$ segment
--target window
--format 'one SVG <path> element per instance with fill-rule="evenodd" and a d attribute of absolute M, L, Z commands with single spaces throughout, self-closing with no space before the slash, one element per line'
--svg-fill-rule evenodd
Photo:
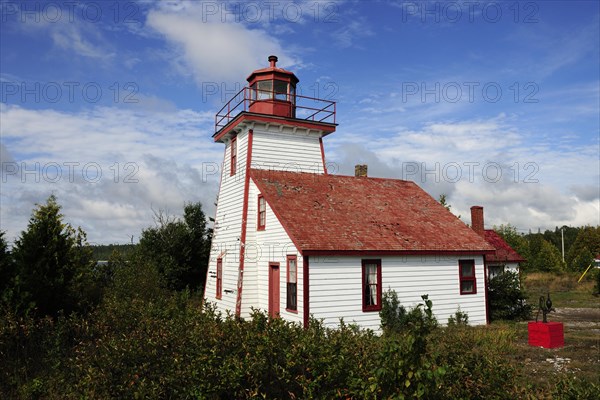
<path fill-rule="evenodd" d="M 460 289 L 460 294 L 476 294 L 476 288 L 475 265 L 474 260 L 459 260 Z"/>
<path fill-rule="evenodd" d="M 287 255 L 287 294 L 286 309 L 290 311 L 297 311 L 297 256 L 293 255 Z"/>
<path fill-rule="evenodd" d="M 258 215 L 257 230 L 264 230 L 266 225 L 266 203 L 264 198 L 261 194 L 258 197 Z"/>
<path fill-rule="evenodd" d="M 218 258 L 217 260 L 217 264 L 216 269 L 217 269 L 216 274 L 216 297 L 217 299 L 221 299 L 222 295 L 222 258 Z"/>
<path fill-rule="evenodd" d="M 491 279 L 504 273 L 505 269 L 504 270 L 504 265 L 495 265 L 491 266 L 488 266 L 488 278 Z"/>
<path fill-rule="evenodd" d="M 230 176 L 232 176 L 236 174 L 237 159 L 237 138 L 235 137 L 231 139 L 230 150 Z"/>
<path fill-rule="evenodd" d="M 288 100 L 287 97 L 288 82 L 278 80 L 274 80 L 273 90 L 274 92 L 274 96 L 276 100 Z"/>
<path fill-rule="evenodd" d="M 261 81 L 257 82 L 258 89 L 257 98 L 259 100 L 267 100 L 272 98 L 273 94 L 273 81 L 271 80 L 267 80 L 265 81 Z"/>
<path fill-rule="evenodd" d="M 362 275 L 363 297 L 363 311 L 377 311 L 381 310 L 382 287 L 381 278 L 381 260 L 362 260 Z"/>

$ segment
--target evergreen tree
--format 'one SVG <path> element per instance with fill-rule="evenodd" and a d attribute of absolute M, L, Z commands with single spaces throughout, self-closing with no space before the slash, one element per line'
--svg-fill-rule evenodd
<path fill-rule="evenodd" d="M 573 245 L 580 230 L 580 228 L 571 227 L 564 225 L 562 228 L 556 227 L 554 231 L 546 230 L 543 235 L 544 239 L 553 244 L 562 254 L 562 250 L 563 236 L 564 238 L 564 244 L 565 254 L 567 254 L 571 246 Z"/>
<path fill-rule="evenodd" d="M 582 258 L 586 258 L 588 252 L 592 253 L 592 258 L 600 253 L 600 226 L 595 227 L 589 226 L 584 226 L 579 232 L 575 241 L 569 250 L 566 256 L 566 262 L 570 269 L 578 270 L 578 266 L 574 263 L 577 258 L 580 263 Z"/>
<path fill-rule="evenodd" d="M 576 271 L 580 271 L 582 272 L 586 270 L 590 264 L 592 264 L 594 260 L 594 256 L 587 247 L 584 247 L 575 257 L 569 266 L 571 270 Z"/>
<path fill-rule="evenodd" d="M 15 270 L 12 256 L 8 248 L 8 244 L 5 239 L 5 232 L 0 231 L 0 302 L 10 302 L 10 298 L 12 297 L 12 287 L 15 275 Z"/>
<path fill-rule="evenodd" d="M 176 290 L 181 290 L 187 287 L 193 290 L 202 289 L 204 284 L 210 250 L 211 231 L 206 226 L 206 219 L 202 209 L 201 203 L 185 204 L 183 220 L 170 218 L 161 211 L 155 214 L 156 226 L 143 230 L 140 240 L 140 250 L 142 255 L 150 261 L 154 262 L 169 288 Z"/>
<path fill-rule="evenodd" d="M 510 224 L 503 224 L 498 227 L 494 225 L 494 230 L 522 257 L 527 261 L 520 264 L 521 269 L 525 270 L 529 269 L 531 257 L 531 253 L 529 243 L 525 236 L 518 233 L 515 227 Z"/>
<path fill-rule="evenodd" d="M 525 320 L 531 316 L 532 307 L 526 301 L 527 297 L 523 290 L 519 280 L 519 274 L 508 271 L 491 279 L 488 286 L 488 297 L 490 316 L 491 321 L 504 319 L 509 320 Z"/>
<path fill-rule="evenodd" d="M 534 270 L 552 272 L 564 272 L 564 264 L 560 252 L 551 244 L 538 235 L 540 244 L 539 251 L 534 256 L 532 266 Z"/>
<path fill-rule="evenodd" d="M 46 315 L 57 316 L 61 311 L 67 314 L 73 311 L 85 310 L 92 300 L 87 297 L 89 286 L 92 282 L 92 269 L 94 264 L 86 240 L 85 234 L 80 228 L 76 229 L 65 223 L 55 196 L 51 195 L 45 205 L 38 205 L 31 217 L 27 228 L 16 242 L 12 253 L 14 258 L 15 273 L 10 288 L 12 292 L 11 300 L 14 311 L 23 314 L 33 312 L 41 316 Z"/>

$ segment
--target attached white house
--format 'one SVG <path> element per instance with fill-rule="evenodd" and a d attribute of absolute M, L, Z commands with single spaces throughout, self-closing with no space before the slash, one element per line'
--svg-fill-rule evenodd
<path fill-rule="evenodd" d="M 375 330 L 379 330 L 382 295 L 388 288 L 396 291 L 402 304 L 408 307 L 422 302 L 421 295 L 428 294 L 437 318 L 442 324 L 459 309 L 468 314 L 471 324 L 487 323 L 485 256 L 496 251 L 486 240 L 463 223 L 413 182 L 401 180 L 366 177 L 366 166 L 357 166 L 356 177 L 328 174 L 322 139 L 336 130 L 334 102 L 300 96 L 295 93 L 296 78 L 294 74 L 276 66 L 277 58 L 270 56 L 270 67 L 255 71 L 248 77 L 249 87 L 243 89 L 217 113 L 214 141 L 225 144 L 225 150 L 211 252 L 204 295 L 205 301 L 216 304 L 217 309 L 247 318 L 253 309 L 262 309 L 275 316 L 307 325 L 311 315 L 330 326 L 337 326 L 341 320 Z"/>
<path fill-rule="evenodd" d="M 520 264 L 526 260 L 516 251 L 497 233 L 492 229 L 484 229 L 484 216 L 483 207 L 474 205 L 471 209 L 471 225 L 472 229 L 485 239 L 495 250 L 493 253 L 489 253 L 485 255 L 485 261 L 489 279 L 508 271 L 518 273 Z"/>

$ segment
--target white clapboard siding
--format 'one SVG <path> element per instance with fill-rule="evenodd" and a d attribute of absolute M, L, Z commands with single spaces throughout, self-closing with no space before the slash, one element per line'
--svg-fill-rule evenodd
<path fill-rule="evenodd" d="M 302 323 L 303 319 L 303 294 L 302 257 L 268 204 L 266 208 L 266 219 L 265 230 L 257 232 L 258 210 L 258 198 L 259 192 L 254 182 L 250 181 L 248 211 L 247 240 L 247 247 L 243 298 L 242 303 L 242 316 L 247 316 L 252 308 L 268 311 L 269 282 L 268 275 L 269 262 L 280 263 L 280 316 L 287 320 Z M 296 255 L 298 268 L 297 281 L 297 312 L 286 311 L 287 271 L 287 255 Z"/>
<path fill-rule="evenodd" d="M 241 226 L 243 206 L 246 155 L 248 132 L 244 130 L 237 137 L 237 166 L 235 175 L 230 176 L 230 162 L 231 152 L 230 141 L 226 145 L 225 158 L 221 171 L 221 180 L 210 258 L 205 293 L 206 301 L 215 303 L 218 310 L 234 312 L 237 298 L 237 286 L 240 250 Z M 216 262 L 219 255 L 223 255 L 223 268 L 222 299 L 216 299 Z"/>
<path fill-rule="evenodd" d="M 392 289 L 397 293 L 401 304 L 406 307 L 411 307 L 422 302 L 421 295 L 428 294 L 433 303 L 434 314 L 440 323 L 445 324 L 449 316 L 454 315 L 458 308 L 469 315 L 469 322 L 474 325 L 486 323 L 484 273 L 483 260 L 481 256 L 451 257 L 426 257 L 413 256 L 409 257 L 368 257 L 381 259 L 382 269 L 382 292 Z M 362 266 L 360 257 L 315 257 L 310 259 L 310 313 L 318 319 L 323 319 L 327 326 L 337 326 L 341 317 L 348 323 L 355 323 L 362 327 L 378 331 L 380 327 L 379 312 L 362 312 Z M 477 293 L 472 295 L 460 295 L 458 259 L 475 259 Z"/>
<path fill-rule="evenodd" d="M 279 170 L 293 172 L 323 173 L 323 166 L 321 150 L 318 136 L 313 134 L 300 133 L 301 131 L 294 133 L 282 133 L 271 129 L 269 131 L 255 127 L 253 141 L 252 168 L 260 169 Z"/>
<path fill-rule="evenodd" d="M 519 271 L 519 264 L 514 262 L 508 262 L 504 264 L 505 268 L 505 272 L 509 272 L 518 273 Z"/>

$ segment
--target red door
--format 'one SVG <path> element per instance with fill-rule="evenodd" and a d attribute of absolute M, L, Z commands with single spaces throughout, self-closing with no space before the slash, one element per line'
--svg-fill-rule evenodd
<path fill-rule="evenodd" d="M 275 318 L 279 316 L 280 308 L 280 274 L 279 263 L 269 263 L 269 291 L 268 308 L 269 316 Z"/>

